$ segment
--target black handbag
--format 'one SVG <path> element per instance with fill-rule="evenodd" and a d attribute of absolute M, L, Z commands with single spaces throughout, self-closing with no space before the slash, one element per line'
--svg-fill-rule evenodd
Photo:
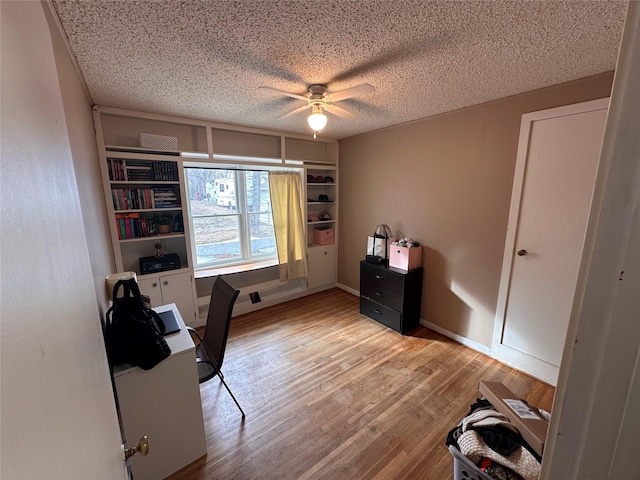
<path fill-rule="evenodd" d="M 172 353 L 163 336 L 166 330 L 164 323 L 158 314 L 146 306 L 135 278 L 116 281 L 113 292 L 113 304 L 106 314 L 105 339 L 108 354 L 112 364 L 125 363 L 133 364 L 145 370 L 151 369 Z M 123 296 L 117 297 L 121 287 L 123 291 Z"/>

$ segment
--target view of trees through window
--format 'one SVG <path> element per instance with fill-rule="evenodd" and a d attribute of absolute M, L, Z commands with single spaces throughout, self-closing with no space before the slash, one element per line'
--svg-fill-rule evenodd
<path fill-rule="evenodd" d="M 216 265 L 230 264 L 277 257 L 270 200 L 268 178 L 268 172 L 264 171 L 233 170 L 206 168 L 185 168 L 189 198 L 189 212 L 193 225 L 192 247 L 196 254 L 195 269 Z"/>

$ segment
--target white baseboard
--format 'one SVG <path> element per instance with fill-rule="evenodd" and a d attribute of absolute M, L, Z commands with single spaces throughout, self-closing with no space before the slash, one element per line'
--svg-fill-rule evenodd
<path fill-rule="evenodd" d="M 420 318 L 420 324 L 463 345 L 473 350 L 477 351 L 493 358 L 492 353 L 490 348 L 484 345 L 449 331 L 439 326 Z"/>
<path fill-rule="evenodd" d="M 360 295 L 359 291 L 346 286 L 347 285 L 344 285 L 339 283 L 335 285 L 337 286 L 336 287 L 341 289 L 357 297 L 361 296 Z"/>

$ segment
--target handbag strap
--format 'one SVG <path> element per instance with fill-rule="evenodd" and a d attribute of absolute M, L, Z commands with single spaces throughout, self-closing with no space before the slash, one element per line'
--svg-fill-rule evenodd
<path fill-rule="evenodd" d="M 392 232 L 388 225 L 384 224 L 379 224 L 376 228 L 374 232 L 373 238 L 384 238 L 385 247 L 384 248 L 384 253 L 385 251 L 384 258 L 388 257 L 387 256 L 388 248 L 388 240 L 392 237 Z"/>
<path fill-rule="evenodd" d="M 385 224 L 381 224 L 376 227 L 376 228 L 373 235 L 374 238 L 391 238 L 392 234 L 392 230 Z"/>

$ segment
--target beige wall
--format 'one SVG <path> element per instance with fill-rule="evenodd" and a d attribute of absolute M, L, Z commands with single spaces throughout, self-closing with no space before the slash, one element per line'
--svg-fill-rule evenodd
<path fill-rule="evenodd" d="M 65 44 L 60 34 L 55 20 L 49 10 L 45 9 L 50 31 L 60 87 L 73 162 L 78 185 L 82 215 L 82 226 L 87 239 L 99 311 L 103 318 L 108 306 L 108 298 L 105 286 L 105 276 L 116 271 L 105 204 L 91 108 L 93 102 L 85 92 L 82 81 L 74 67 Z"/>
<path fill-rule="evenodd" d="M 2 374 L 0 436 L 3 479 L 124 479 L 120 433 L 92 275 L 89 249 L 84 226 L 64 102 L 61 92 L 59 70 L 53 51 L 54 32 L 50 32 L 45 15 L 46 4 L 39 2 L 0 2 L 2 108 L 0 112 L 2 155 L 2 172 L 0 176 L 0 343 Z"/>
<path fill-rule="evenodd" d="M 359 291 L 359 261 L 364 258 L 367 238 L 379 223 L 389 224 L 395 236 L 408 236 L 423 244 L 424 282 L 421 319 L 490 348 L 493 330 L 521 115 L 528 112 L 609 96 L 613 73 L 607 73 L 396 127 L 340 140 L 340 198 L 339 283 Z"/>

